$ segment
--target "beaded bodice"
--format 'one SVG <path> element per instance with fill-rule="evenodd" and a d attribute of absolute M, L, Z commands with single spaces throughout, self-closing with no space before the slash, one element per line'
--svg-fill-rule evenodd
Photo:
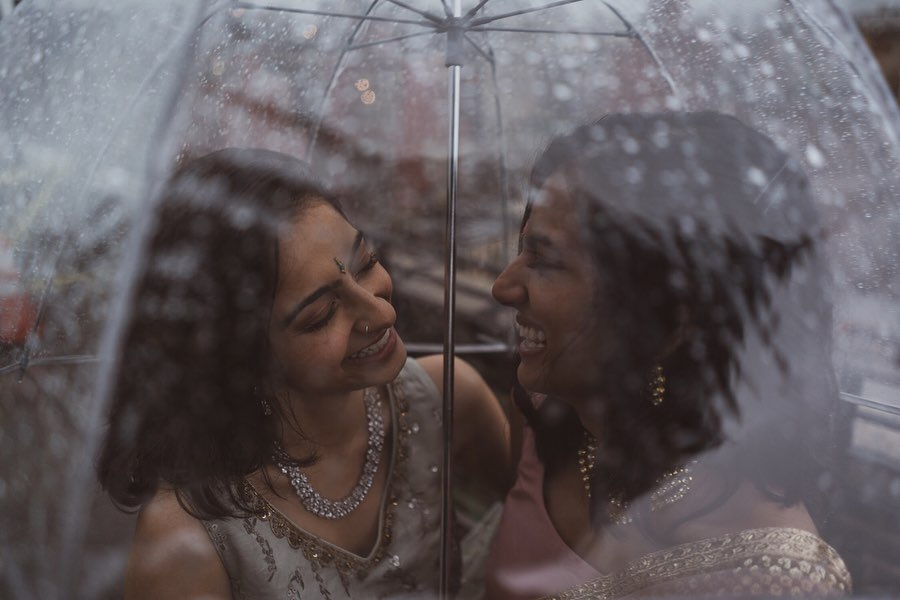
<path fill-rule="evenodd" d="M 396 380 L 388 386 L 394 440 L 389 464 L 382 467 L 390 469 L 382 500 L 377 540 L 368 556 L 361 556 L 338 547 L 299 528 L 268 502 L 249 483 L 244 487 L 254 509 L 251 517 L 207 521 L 205 525 L 231 579 L 233 596 L 237 599 L 364 598 L 420 598 L 436 594 L 439 557 L 441 433 L 439 395 L 432 381 L 416 362 L 410 359 Z"/>
<path fill-rule="evenodd" d="M 748 530 L 684 544 L 646 555 L 619 572 L 600 575 L 592 580 L 545 598 L 544 600 L 595 600 L 660 596 L 692 598 L 709 596 L 774 598 L 783 596 L 819 598 L 848 595 L 851 590 L 850 576 L 842 560 L 835 550 L 813 533 L 793 528 L 765 528 Z"/>

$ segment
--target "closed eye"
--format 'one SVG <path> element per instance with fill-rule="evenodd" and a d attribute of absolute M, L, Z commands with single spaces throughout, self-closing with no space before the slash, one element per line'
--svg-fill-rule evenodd
<path fill-rule="evenodd" d="M 315 318 L 312 322 L 305 325 L 301 328 L 301 333 L 308 333 L 320 330 L 326 326 L 331 320 L 336 312 L 338 306 L 338 302 L 336 299 L 331 301 L 321 317 Z"/>
<path fill-rule="evenodd" d="M 374 251 L 368 253 L 366 262 L 355 272 L 354 276 L 358 278 L 360 276 L 369 271 L 373 268 L 379 263 L 379 259 Z"/>

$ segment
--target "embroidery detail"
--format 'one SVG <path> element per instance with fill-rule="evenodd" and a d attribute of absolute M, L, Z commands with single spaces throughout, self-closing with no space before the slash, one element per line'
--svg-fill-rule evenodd
<path fill-rule="evenodd" d="M 277 567 L 273 551 L 269 542 L 256 530 L 257 520 L 253 518 L 249 518 L 244 520 L 244 527 L 248 534 L 253 536 L 263 553 L 265 562 L 267 566 L 268 577 L 267 581 L 271 581 L 277 571 Z"/>
<path fill-rule="evenodd" d="M 577 600 L 618 598 L 646 588 L 668 582 L 673 584 L 662 593 L 680 595 L 685 592 L 710 593 L 718 591 L 726 595 L 753 595 L 778 596 L 801 592 L 818 596 L 832 594 L 848 594 L 851 590 L 850 575 L 837 552 L 816 535 L 802 530 L 783 528 L 762 528 L 688 543 L 645 555 L 620 572 L 601 576 L 556 595 L 548 596 L 543 600 Z"/>
<path fill-rule="evenodd" d="M 289 582 L 288 595 L 289 600 L 300 600 L 300 593 L 295 585 L 299 585 L 299 590 L 305 590 L 305 583 L 302 576 L 301 569 L 295 569 Z"/>
<path fill-rule="evenodd" d="M 391 541 L 396 508 L 399 503 L 397 496 L 399 483 L 406 481 L 406 461 L 409 455 L 408 444 L 409 429 L 407 421 L 408 405 L 403 388 L 402 381 L 399 377 L 389 384 L 391 405 L 396 430 L 390 479 L 386 483 L 381 517 L 382 521 L 381 535 L 369 557 L 364 558 L 322 542 L 314 536 L 298 528 L 261 496 L 249 482 L 244 482 L 244 492 L 256 518 L 269 523 L 273 534 L 278 538 L 286 540 L 292 548 L 301 550 L 305 559 L 310 563 L 320 584 L 320 592 L 325 596 L 330 596 L 327 590 L 322 590 L 323 583 L 317 569 L 323 565 L 332 565 L 338 572 L 345 590 L 349 588 L 349 581 L 345 579 L 350 573 L 362 580 L 372 568 L 381 562 Z"/>

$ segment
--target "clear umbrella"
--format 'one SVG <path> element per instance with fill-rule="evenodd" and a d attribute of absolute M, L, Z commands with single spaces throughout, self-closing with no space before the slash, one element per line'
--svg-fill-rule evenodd
<path fill-rule="evenodd" d="M 107 382 L 122 316 L 129 306 L 130 267 L 142 258 L 142 227 L 153 208 L 154 186 L 178 160 L 224 146 L 261 146 L 302 156 L 351 201 L 351 209 L 386 249 L 413 350 L 506 351 L 507 324 L 485 296 L 491 280 L 509 257 L 527 169 L 544 142 L 559 132 L 611 112 L 714 109 L 733 114 L 769 135 L 806 165 L 827 223 L 840 284 L 838 362 L 848 403 L 863 407 L 867 425 L 894 413 L 898 380 L 897 206 L 900 115 L 849 20 L 826 0 L 772 0 L 725 8 L 713 2 L 563 0 L 556 2 L 325 1 L 120 4 L 103 8 L 72 0 L 65 3 L 26 3 L 0 22 L 0 121 L 0 190 L 0 340 L 4 419 L 17 425 L 2 437 L 5 457 L 0 488 L 6 516 L 3 585 L 16 597 L 60 595 L 76 580 L 103 587 L 96 561 L 83 568 L 73 559 L 90 540 L 91 458 L 100 434 Z M 444 423 L 452 413 L 452 387 L 447 385 Z M 118 569 L 122 554 L 111 552 L 109 558 Z"/>

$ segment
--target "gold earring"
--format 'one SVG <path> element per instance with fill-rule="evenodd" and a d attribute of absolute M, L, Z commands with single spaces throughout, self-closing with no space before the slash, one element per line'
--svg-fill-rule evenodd
<path fill-rule="evenodd" d="M 666 378 L 661 365 L 656 365 L 653 369 L 650 381 L 651 403 L 654 406 L 660 406 L 663 402 L 666 389 Z"/>

